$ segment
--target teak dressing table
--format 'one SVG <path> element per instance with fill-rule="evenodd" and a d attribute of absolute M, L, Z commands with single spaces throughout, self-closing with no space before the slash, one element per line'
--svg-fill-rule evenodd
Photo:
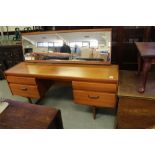
<path fill-rule="evenodd" d="M 105 65 L 89 64 L 63 63 L 50 63 L 28 62 L 22 62 L 11 68 L 5 72 L 5 75 L 9 85 L 11 91 L 13 95 L 17 95 L 22 96 L 29 98 L 35 98 L 39 99 L 44 96 L 44 95 L 48 89 L 54 81 L 68 81 L 72 82 L 73 94 L 75 103 L 80 104 L 88 105 L 93 107 L 93 115 L 95 119 L 96 113 L 96 107 L 102 107 L 115 108 L 117 100 L 118 75 L 118 65 L 109 65 L 111 64 Z"/>

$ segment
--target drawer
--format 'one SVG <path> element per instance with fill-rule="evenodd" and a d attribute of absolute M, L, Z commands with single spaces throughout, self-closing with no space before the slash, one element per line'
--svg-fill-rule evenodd
<path fill-rule="evenodd" d="M 6 77 L 8 82 L 19 84 L 26 84 L 35 85 L 36 83 L 36 79 L 31 77 L 22 77 L 12 76 L 8 76 Z"/>
<path fill-rule="evenodd" d="M 40 98 L 40 93 L 39 95 L 38 87 L 36 86 L 27 85 L 13 84 L 9 84 L 11 91 L 13 95 L 17 95 L 26 97 L 39 98 Z"/>
<path fill-rule="evenodd" d="M 93 83 L 87 82 L 83 82 L 73 81 L 72 83 L 73 89 L 78 90 L 84 90 L 93 91 L 106 92 L 113 93 L 117 92 L 117 84 L 113 84 L 101 83 L 95 83 L 91 82 Z"/>
<path fill-rule="evenodd" d="M 89 91 L 75 90 L 73 91 L 74 97 L 75 104 L 76 103 L 82 104 L 95 106 L 100 107 L 105 107 L 114 108 L 116 105 L 116 95 L 111 93 L 109 93 L 95 92 Z"/>

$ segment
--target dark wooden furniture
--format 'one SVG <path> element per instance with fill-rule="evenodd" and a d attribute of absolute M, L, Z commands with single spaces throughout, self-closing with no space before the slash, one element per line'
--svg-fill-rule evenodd
<path fill-rule="evenodd" d="M 2 62 L 0 62 L 0 79 L 3 79 L 4 77 L 3 70 L 4 72 L 4 64 L 3 66 Z"/>
<path fill-rule="evenodd" d="M 11 68 L 5 72 L 6 78 L 8 82 L 11 91 L 13 95 L 24 96 L 30 98 L 35 98 L 39 99 L 45 94 L 50 85 L 50 80 L 55 81 L 67 81 L 72 82 L 73 90 L 73 94 L 75 103 L 88 105 L 94 107 L 92 108 L 99 107 L 105 107 L 114 108 L 116 107 L 117 97 L 118 75 L 118 65 L 101 65 L 72 63 L 60 63 L 60 61 L 55 61 L 52 63 L 36 63 L 24 62 L 17 65 Z M 94 119 L 96 114 L 94 109 Z"/>
<path fill-rule="evenodd" d="M 137 70 L 137 55 L 138 51 L 134 43 L 136 40 L 136 42 L 149 41 L 153 39 L 150 34 L 151 34 L 153 29 L 151 27 L 137 26 L 120 26 L 118 27 L 112 27 L 112 52 L 111 59 L 112 64 L 118 64 L 120 69 L 123 70 Z M 147 31 L 151 29 L 151 31 Z"/>
<path fill-rule="evenodd" d="M 155 100 L 151 100 L 140 98 L 136 98 L 120 97 L 119 100 L 118 104 L 117 119 L 117 128 L 122 129 L 137 129 L 148 128 L 155 124 Z"/>
<path fill-rule="evenodd" d="M 138 73 L 139 75 L 142 67 L 142 71 L 141 80 L 140 86 L 138 90 L 141 94 L 142 93 L 145 91 L 145 87 L 147 79 L 148 73 L 151 68 L 151 63 L 152 65 L 153 61 L 155 61 L 155 42 L 137 42 L 135 43 L 139 52 L 138 59 Z"/>
<path fill-rule="evenodd" d="M 15 65 L 15 64 L 19 64 L 18 63 L 23 61 L 24 57 L 23 59 L 23 55 L 22 46 L 20 45 L 10 45 L 6 46 L 6 45 L 4 46 L 0 46 L 0 70 L 1 70 L 0 77 L 3 78 L 3 72 L 7 69 Z"/>
<path fill-rule="evenodd" d="M 62 129 L 63 127 L 62 121 L 61 114 L 60 110 L 55 109 L 50 107 L 39 105 L 33 105 L 29 103 L 23 103 L 15 101 L 9 100 L 8 99 L 9 105 L 0 115 L 0 128 L 3 129 L 45 129 L 49 128 L 58 129 Z"/>

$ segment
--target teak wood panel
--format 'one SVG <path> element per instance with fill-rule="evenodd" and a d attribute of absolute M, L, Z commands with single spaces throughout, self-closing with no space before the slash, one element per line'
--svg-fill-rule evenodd
<path fill-rule="evenodd" d="M 17 95 L 26 97 L 39 98 L 41 97 L 37 86 L 28 85 L 14 84 L 10 83 L 9 86 L 13 95 Z"/>
<path fill-rule="evenodd" d="M 77 90 L 73 90 L 74 98 L 75 103 L 80 104 L 91 105 L 89 106 L 93 105 L 91 106 L 104 107 L 115 108 L 116 104 L 116 95 L 111 93 L 105 93 L 97 92 L 89 91 Z"/>
<path fill-rule="evenodd" d="M 70 81 L 87 81 L 96 82 L 113 83 L 117 83 L 118 81 L 118 66 L 116 65 L 92 65 L 66 64 L 55 64 L 35 63 L 29 63 L 23 62 L 11 68 L 5 72 L 6 77 L 7 76 L 11 75 L 12 76 L 16 76 L 35 77 L 45 79 L 67 80 Z"/>
<path fill-rule="evenodd" d="M 23 77 L 11 76 L 7 76 L 6 78 L 8 82 L 19 84 L 26 84 L 35 85 L 36 83 L 36 79 L 31 77 Z"/>
<path fill-rule="evenodd" d="M 23 82 L 9 83 L 9 84 L 12 94 L 17 95 L 28 97 L 39 98 L 43 96 L 53 83 L 53 81 L 49 80 L 37 79 L 37 85 L 30 85 L 30 82 L 29 85 L 26 81 L 24 82 L 26 83 L 28 84 L 21 83 Z M 23 77 L 22 77 L 23 79 L 25 78 Z M 25 88 L 24 90 L 22 89 Z M 33 91 L 35 92 L 30 92 Z M 25 79 L 27 79 L 26 77 Z"/>
<path fill-rule="evenodd" d="M 117 85 L 115 84 L 98 83 L 83 82 L 73 81 L 72 83 L 73 89 L 78 90 L 86 90 L 91 91 L 89 90 L 93 91 L 106 92 L 112 93 L 116 93 L 117 91 Z"/>

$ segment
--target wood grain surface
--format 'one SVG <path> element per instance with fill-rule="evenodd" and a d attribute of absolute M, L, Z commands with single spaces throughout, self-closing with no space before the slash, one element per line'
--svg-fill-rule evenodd
<path fill-rule="evenodd" d="M 118 66 L 116 65 L 90 65 L 70 64 L 56 64 L 36 63 L 31 63 L 23 62 L 21 63 L 20 63 L 6 71 L 5 70 L 5 74 L 6 76 L 11 75 L 17 76 L 34 77 L 49 79 L 63 80 L 74 81 L 72 80 L 81 81 L 92 81 L 100 82 L 117 83 L 118 81 Z"/>
<path fill-rule="evenodd" d="M 139 98 L 138 98 L 120 97 L 118 105 L 117 120 L 117 128 L 138 129 L 150 128 L 153 125 L 155 125 L 155 100 L 151 100 Z"/>
<path fill-rule="evenodd" d="M 0 128 L 3 129 L 42 129 L 53 128 L 62 129 L 63 127 L 62 119 L 60 110 L 53 108 L 45 106 L 39 105 L 35 105 L 27 103 L 20 102 L 16 101 L 8 100 L 9 104 L 9 105 L 5 111 L 2 111 L 4 112 L 0 114 Z"/>
<path fill-rule="evenodd" d="M 116 95 L 111 93 L 95 92 L 91 91 L 75 90 L 73 91 L 74 97 L 74 99 L 75 103 L 80 104 L 95 106 L 100 107 L 104 107 L 115 108 L 116 104 Z"/>
<path fill-rule="evenodd" d="M 91 82 L 81 82 L 73 81 L 72 83 L 73 89 L 78 90 L 86 90 L 91 91 L 89 90 L 94 91 L 103 92 L 116 93 L 117 91 L 117 85 L 115 84 L 99 83 L 95 83 L 93 82 L 89 83 Z"/>

